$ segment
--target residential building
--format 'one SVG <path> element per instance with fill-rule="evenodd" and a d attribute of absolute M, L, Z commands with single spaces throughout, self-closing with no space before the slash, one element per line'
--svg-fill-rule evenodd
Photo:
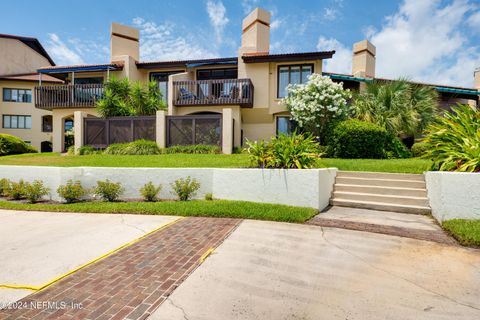
<path fill-rule="evenodd" d="M 127 78 L 144 82 L 151 80 L 156 81 L 167 102 L 168 108 L 165 119 L 157 119 L 157 142 L 162 146 L 213 141 L 222 145 L 225 152 L 231 152 L 232 147 L 239 147 L 247 140 L 268 139 L 278 133 L 289 130 L 289 112 L 279 101 L 285 96 L 285 87 L 290 83 L 304 83 L 311 73 L 322 73 L 336 81 L 342 81 L 346 88 L 361 90 L 365 83 L 375 78 L 375 60 L 376 50 L 373 44 L 365 40 L 354 45 L 352 74 L 325 73 L 322 69 L 323 60 L 332 58 L 334 51 L 328 51 L 278 54 L 270 54 L 270 12 L 257 8 L 243 20 L 242 27 L 241 46 L 238 51 L 238 56 L 222 58 L 173 61 L 140 61 L 139 43 L 140 35 L 137 29 L 115 23 L 111 27 L 110 62 L 105 64 L 64 66 L 49 65 L 38 70 L 43 76 L 50 76 L 66 81 L 63 85 L 46 86 L 42 84 L 36 88 L 36 105 L 39 109 L 52 111 L 53 120 L 53 151 L 64 151 L 68 145 L 65 139 L 65 132 L 75 118 L 74 125 L 82 125 L 84 116 L 98 116 L 94 107 L 96 99 L 101 96 L 103 85 L 110 77 Z M 478 103 L 480 82 L 476 81 L 477 88 L 467 88 L 433 85 L 438 91 L 443 105 L 447 106 L 455 102 Z M 111 129 L 96 132 L 96 136 L 112 134 Z M 83 133 L 77 135 L 77 139 L 82 139 L 82 143 L 88 143 Z M 205 140 L 206 133 L 215 136 L 212 140 Z M 207 128 L 198 130 L 203 134 L 197 134 L 197 127 Z"/>
<path fill-rule="evenodd" d="M 37 68 L 56 65 L 37 39 L 33 38 L 11 35 L 0 34 L 0 116 L 1 124 L 0 133 L 5 133 L 17 136 L 41 151 L 51 151 L 52 127 L 52 116 L 50 111 L 35 108 L 33 95 L 34 87 L 38 85 L 39 77 Z M 50 84 L 64 82 L 45 74 L 43 82 Z"/>

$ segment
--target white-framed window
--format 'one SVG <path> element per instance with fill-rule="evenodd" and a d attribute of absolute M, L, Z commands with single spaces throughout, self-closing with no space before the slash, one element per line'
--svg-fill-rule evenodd
<path fill-rule="evenodd" d="M 3 115 L 2 120 L 2 127 L 6 129 L 31 129 L 32 120 L 30 115 Z"/>

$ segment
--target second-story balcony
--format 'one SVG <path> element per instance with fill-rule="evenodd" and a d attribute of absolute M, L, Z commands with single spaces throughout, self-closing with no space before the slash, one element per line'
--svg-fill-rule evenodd
<path fill-rule="evenodd" d="M 41 86 L 35 87 L 35 107 L 43 109 L 67 108 L 70 107 L 94 107 L 96 101 L 102 97 L 104 89 L 103 84 L 75 84 L 73 85 L 63 85 Z"/>
<path fill-rule="evenodd" d="M 232 105 L 239 105 L 243 107 L 253 107 L 253 101 L 254 88 L 250 79 L 223 79 L 219 80 L 195 80 L 173 81 L 173 105 L 178 106 Z"/>

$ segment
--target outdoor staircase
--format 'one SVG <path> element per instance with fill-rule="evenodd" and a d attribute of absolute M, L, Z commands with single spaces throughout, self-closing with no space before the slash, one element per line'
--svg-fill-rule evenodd
<path fill-rule="evenodd" d="M 420 174 L 400 174 L 390 173 L 338 171 L 332 196 L 330 200 L 330 204 L 336 206 L 349 207 L 394 212 L 420 214 L 430 214 L 431 210 L 428 200 L 424 175 Z"/>

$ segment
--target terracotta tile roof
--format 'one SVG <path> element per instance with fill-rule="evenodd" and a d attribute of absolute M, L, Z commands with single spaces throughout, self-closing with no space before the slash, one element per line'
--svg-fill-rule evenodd
<path fill-rule="evenodd" d="M 0 80 L 4 80 L 23 81 L 38 82 L 39 80 L 39 73 L 26 73 L 22 74 L 16 74 L 4 75 L 0 75 Z M 46 74 L 42 74 L 41 78 L 42 82 L 55 83 L 64 83 L 64 81 Z"/>
<path fill-rule="evenodd" d="M 262 54 L 246 54 L 241 57 L 245 63 L 273 62 L 286 62 L 304 60 L 319 60 L 332 58 L 336 51 L 319 51 L 317 52 L 313 52 L 291 53 L 269 54 L 264 53 Z"/>
<path fill-rule="evenodd" d="M 136 64 L 138 68 L 143 69 L 161 68 L 172 67 L 184 67 L 188 64 L 205 63 L 218 63 L 236 61 L 238 60 L 238 57 L 227 57 L 223 58 L 219 58 L 199 59 L 184 60 L 162 61 L 138 62 Z"/>
<path fill-rule="evenodd" d="M 0 38 L 2 38 L 15 39 L 20 41 L 46 58 L 52 66 L 55 66 L 55 63 L 51 57 L 50 57 L 37 38 L 27 37 L 15 35 L 5 34 L 0 34 Z"/>
<path fill-rule="evenodd" d="M 87 64 L 56 66 L 50 66 L 39 68 L 38 71 L 42 72 L 48 70 L 48 71 L 52 70 L 52 72 L 55 70 L 64 70 L 68 71 L 70 69 L 84 69 L 100 67 L 111 67 L 116 69 L 119 70 L 123 69 L 123 63 L 119 62 L 114 62 L 116 63 L 100 64 Z"/>

